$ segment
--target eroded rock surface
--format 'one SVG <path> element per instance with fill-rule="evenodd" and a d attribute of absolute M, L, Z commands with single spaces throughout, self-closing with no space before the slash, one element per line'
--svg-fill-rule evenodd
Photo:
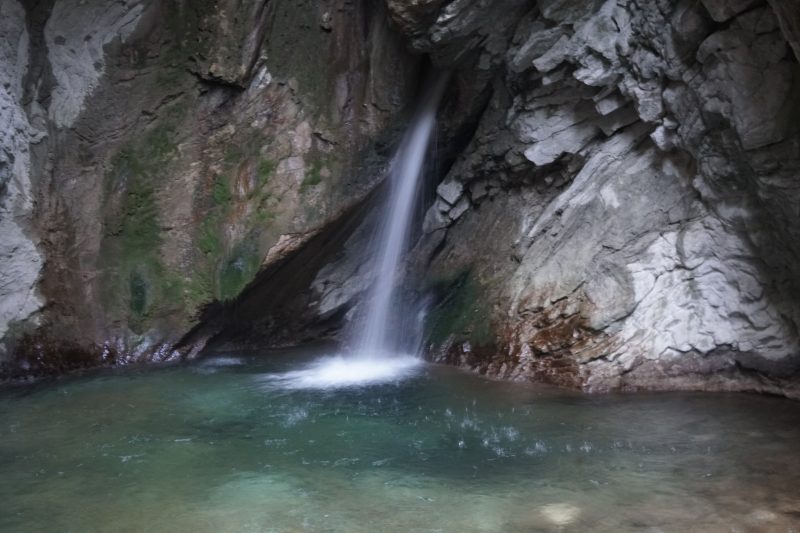
<path fill-rule="evenodd" d="M 56 0 L 22 5 L 14 0 L 0 2 L 0 63 L 5 77 L 0 88 L 0 183 L 2 187 L 0 258 L 0 338 L 6 375 L 59 372 L 86 365 L 167 360 L 197 351 L 205 337 L 181 347 L 178 342 L 199 323 L 204 309 L 233 301 L 256 276 L 281 261 L 364 199 L 377 182 L 418 76 L 419 58 L 409 54 L 383 7 L 366 2 L 225 1 L 167 2 L 156 0 Z"/>
<path fill-rule="evenodd" d="M 28 68 L 29 35 L 26 29 L 26 16 L 22 5 L 15 0 L 1 0 L 0 5 L 0 34 L 3 38 L 0 42 L 0 69 L 4 77 L 0 90 L 0 194 L 0 286 L 0 340 L 4 337 L 13 323 L 25 321 L 40 309 L 42 302 L 38 290 L 37 283 L 42 266 L 42 258 L 37 246 L 36 237 L 31 233 L 33 204 L 30 174 L 30 158 L 29 143 L 38 141 L 42 134 L 30 124 L 23 107 L 23 80 Z M 0 363 L 11 357 L 4 346 L 0 344 Z"/>
<path fill-rule="evenodd" d="M 471 142 L 438 189 L 438 199 L 428 212 L 418 263 L 431 265 L 428 275 L 441 299 L 433 311 L 429 345 L 438 357 L 502 377 L 541 380 L 597 391 L 624 389 L 748 389 L 798 395 L 796 380 L 800 366 L 797 210 L 800 156 L 798 120 L 800 69 L 791 48 L 794 19 L 787 8 L 758 1 L 616 1 L 578 2 L 545 0 L 529 4 L 494 76 L 492 100 Z M 437 14 L 452 27 L 475 16 L 467 10 Z"/>
<path fill-rule="evenodd" d="M 793 3 L 774 0 L 564 0 L 268 1 L 51 0 L 26 8 L 16 0 L 0 0 L 0 65 L 8 77 L 0 89 L 0 242 L 0 357 L 8 374 L 63 370 L 97 363 L 171 359 L 193 353 L 222 328 L 240 340 L 280 345 L 344 333 L 372 279 L 367 253 L 376 215 L 367 213 L 418 86 L 423 62 L 452 71 L 438 134 L 442 173 L 407 266 L 409 298 L 434 300 L 426 323 L 430 356 L 503 378 L 539 380 L 592 391 L 648 389 L 756 390 L 799 397 L 800 206 L 800 12 Z"/>

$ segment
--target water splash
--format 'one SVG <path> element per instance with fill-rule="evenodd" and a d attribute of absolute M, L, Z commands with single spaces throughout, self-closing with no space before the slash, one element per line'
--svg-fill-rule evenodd
<path fill-rule="evenodd" d="M 409 356 L 403 356 L 379 359 L 357 359 L 340 355 L 336 355 L 319 359 L 299 370 L 274 375 L 266 376 L 263 380 L 266 384 L 285 389 L 295 390 L 304 389 L 333 389 L 395 382 L 414 375 L 419 368 L 422 362 L 420 358 Z"/>
<path fill-rule="evenodd" d="M 447 80 L 447 75 L 440 75 L 431 86 L 399 149 L 393 158 L 390 169 L 390 192 L 386 206 L 384 219 L 376 238 L 376 272 L 374 284 L 368 296 L 364 322 L 358 324 L 360 329 L 356 332 L 355 352 L 346 356 L 336 355 L 320 359 L 299 370 L 267 377 L 266 381 L 272 385 L 290 389 L 325 389 L 369 385 L 398 381 L 414 374 L 422 362 L 410 347 L 420 345 L 414 340 L 416 328 L 401 326 L 415 322 L 405 319 L 404 315 L 418 315 L 420 310 L 400 309 L 397 295 L 398 273 L 408 242 L 413 213 L 429 144 L 435 125 L 437 109 Z"/>
<path fill-rule="evenodd" d="M 385 359 L 399 348 L 397 340 L 408 332 L 397 332 L 391 325 L 404 323 L 397 315 L 396 289 L 402 256 L 407 247 L 414 206 L 430 140 L 435 124 L 436 114 L 446 81 L 446 75 L 440 75 L 430 88 L 418 114 L 392 163 L 390 176 L 391 188 L 386 216 L 380 234 L 375 281 L 367 302 L 366 319 L 357 341 L 357 354 L 363 358 Z"/>

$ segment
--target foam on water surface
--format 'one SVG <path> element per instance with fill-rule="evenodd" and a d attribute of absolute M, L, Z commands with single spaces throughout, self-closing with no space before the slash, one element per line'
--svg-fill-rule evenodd
<path fill-rule="evenodd" d="M 406 355 L 398 355 L 379 357 L 372 357 L 364 355 L 355 356 L 333 355 L 316 360 L 301 369 L 278 374 L 271 374 L 262 378 L 265 383 L 281 388 L 290 389 L 334 389 L 375 385 L 398 382 L 416 374 L 424 362 L 418 357 Z"/>
<path fill-rule="evenodd" d="M 232 357 L 214 357 L 205 360 L 201 362 L 199 366 L 208 367 L 217 367 L 238 366 L 243 365 L 244 361 L 240 358 Z"/>

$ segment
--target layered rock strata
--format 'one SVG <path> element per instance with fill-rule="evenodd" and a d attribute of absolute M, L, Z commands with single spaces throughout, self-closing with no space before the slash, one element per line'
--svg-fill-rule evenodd
<path fill-rule="evenodd" d="M 418 258 L 441 299 L 430 320 L 430 347 L 437 359 L 462 364 L 499 377 L 542 380 L 592 391 L 651 389 L 757 390 L 798 396 L 796 378 L 800 369 L 797 207 L 800 198 L 799 67 L 795 53 L 797 13 L 783 4 L 754 1 L 606 1 L 584 2 L 541 0 L 513 25 L 513 36 L 505 47 L 481 39 L 472 51 L 491 79 L 492 99 L 470 144 L 438 189 L 438 199 L 428 212 Z M 390 3 L 415 44 L 451 65 L 445 40 L 457 41 L 478 10 L 495 11 L 483 2 L 426 3 L 425 9 Z"/>
<path fill-rule="evenodd" d="M 79 366 L 177 358 L 202 346 L 205 338 L 179 349 L 179 340 L 201 320 L 203 310 L 213 303 L 232 301 L 257 275 L 287 255 L 286 242 L 303 243 L 361 202 L 381 178 L 381 170 L 414 91 L 420 63 L 389 24 L 386 9 L 370 2 L 244 1 L 163 2 L 156 0 L 54 0 L 22 4 L 16 0 L 0 0 L 0 69 L 5 77 L 0 88 L 0 184 L 2 188 L 0 258 L 0 365 L 6 375 L 60 372 Z"/>

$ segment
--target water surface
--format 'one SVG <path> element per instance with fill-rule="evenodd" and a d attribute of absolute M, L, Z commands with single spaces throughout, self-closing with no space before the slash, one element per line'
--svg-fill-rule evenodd
<path fill-rule="evenodd" d="M 29 388 L 0 391 L 0 531 L 350 531 L 799 531 L 800 526 L 800 405 L 789 400 L 751 395 L 656 394 L 629 396 L 591 396 L 487 380 L 448 368 L 420 366 L 397 380 L 363 386 L 320 389 L 287 386 L 285 373 L 299 369 L 298 352 L 267 356 L 230 354 L 180 367 L 99 373 Z"/>

